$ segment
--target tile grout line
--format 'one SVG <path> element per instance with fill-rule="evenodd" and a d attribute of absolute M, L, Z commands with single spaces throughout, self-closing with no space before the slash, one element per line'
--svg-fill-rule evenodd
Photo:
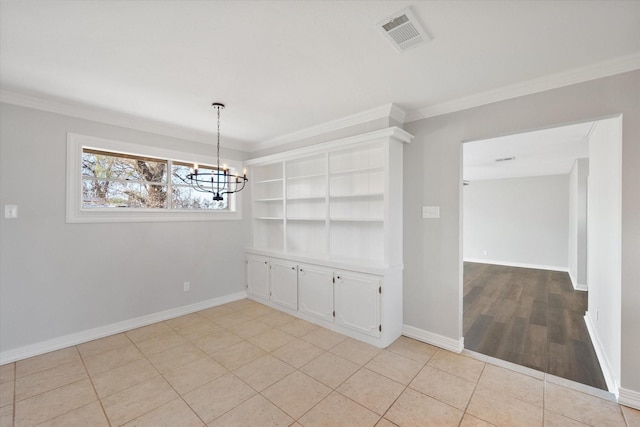
<path fill-rule="evenodd" d="M 330 396 L 334 391 L 347 399 L 372 412 L 377 415 L 378 414 L 365 407 L 347 396 L 344 395 L 337 390 L 337 388 L 346 382 L 350 378 L 354 376 L 359 371 L 364 368 L 364 365 L 359 366 L 357 370 L 340 383 L 334 388 L 326 384 L 319 380 L 312 377 L 300 369 L 327 353 L 331 353 L 337 357 L 342 357 L 330 351 L 341 343 L 338 343 L 329 349 L 325 351 L 319 355 L 306 363 L 299 368 L 296 369 L 303 374 L 308 376 L 313 379 L 330 388 L 331 391 L 319 401 L 313 405 L 305 412 L 296 419 L 295 418 L 295 422 L 299 423 L 299 420 Z M 376 421 L 379 422 L 382 416 Z"/>
<path fill-rule="evenodd" d="M 438 353 L 439 349 L 438 349 L 426 360 L 422 366 L 422 367 L 414 376 L 404 387 L 404 388 L 398 395 L 385 411 L 383 415 L 382 416 L 383 419 L 387 419 L 385 417 L 388 412 L 395 404 L 405 391 L 410 388 L 411 387 L 409 387 L 411 383 L 427 365 L 430 360 Z M 461 421 L 464 416 L 464 413 L 461 419 Z"/>
<path fill-rule="evenodd" d="M 465 407 L 463 411 L 463 416 L 460 421 L 459 426 L 464 418 L 464 417 L 467 413 L 468 408 L 475 394 L 478 387 L 483 374 L 485 370 L 487 365 L 487 361 L 483 361 L 483 366 L 479 376 L 477 380 L 474 385 L 474 388 Z M 484 420 L 482 420 L 487 422 L 490 424 L 494 424 Z M 471 414 L 468 415 L 476 417 Z M 477 418 L 482 419 L 478 417 L 477 417 Z"/>
<path fill-rule="evenodd" d="M 102 400 L 99 396 L 95 387 L 94 381 L 88 371 L 84 358 L 77 345 L 76 344 L 75 348 L 79 356 L 85 370 L 85 372 L 91 384 L 92 388 L 94 392 L 103 414 L 109 426 L 112 426 L 111 420 L 109 418 L 103 405 Z"/>
<path fill-rule="evenodd" d="M 20 402 L 26 401 L 41 395 L 55 391 L 67 386 L 79 383 L 85 379 L 79 379 L 79 380 L 58 386 L 49 390 L 44 391 L 20 400 Z M 19 403 L 16 396 L 17 380 L 19 379 L 14 377 L 13 398 L 13 407 L 14 411 L 13 416 L 13 421 L 15 426 L 17 404 Z M 73 361 L 69 362 L 65 362 L 55 366 L 37 371 L 20 377 L 20 379 L 29 377 L 30 376 L 40 374 L 45 371 L 58 368 L 63 365 L 73 363 Z M 72 409 L 42 421 L 37 424 L 41 424 L 54 418 L 60 417 L 92 403 L 91 402 L 76 408 Z M 93 389 L 93 384 L 89 376 L 83 361 L 76 345 L 64 348 L 74 348 L 78 354 L 85 370 L 85 371 Z M 17 363 L 14 361 L 14 376 L 17 372 Z M 97 393 L 96 392 L 96 399 L 98 400 Z M 95 394 L 95 387 L 94 392 Z"/>
<path fill-rule="evenodd" d="M 13 376 L 14 380 L 13 389 L 13 408 L 12 421 L 12 425 L 15 426 L 16 422 L 16 415 L 17 403 L 16 398 L 17 376 L 17 362 L 13 362 Z"/>

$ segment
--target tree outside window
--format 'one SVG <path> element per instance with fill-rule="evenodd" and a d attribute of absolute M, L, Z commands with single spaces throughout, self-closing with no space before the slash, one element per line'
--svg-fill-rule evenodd
<path fill-rule="evenodd" d="M 227 194 L 223 201 L 214 201 L 209 193 L 198 192 L 191 187 L 186 176 L 189 171 L 189 164 L 162 159 L 150 158 L 84 148 L 82 152 L 82 207 L 86 209 L 107 208 L 127 208 L 193 210 L 225 210 L 228 206 Z M 215 171 L 214 167 L 200 166 L 203 171 Z M 167 171 L 171 171 L 171 180 L 167 176 Z"/>

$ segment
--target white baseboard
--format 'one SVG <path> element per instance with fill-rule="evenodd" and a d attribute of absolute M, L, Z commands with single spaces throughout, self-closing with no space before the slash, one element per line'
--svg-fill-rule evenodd
<path fill-rule="evenodd" d="M 632 390 L 630 390 L 620 387 L 619 390 L 618 403 L 627 406 L 640 410 L 640 392 Z"/>
<path fill-rule="evenodd" d="M 92 329 L 70 334 L 38 343 L 32 344 L 14 349 L 0 352 L 0 365 L 9 363 L 90 341 L 169 319 L 227 303 L 241 299 L 246 298 L 246 291 L 242 291 L 237 293 L 163 311 L 107 325 Z"/>
<path fill-rule="evenodd" d="M 611 365 L 605 352 L 598 334 L 594 323 L 589 311 L 587 311 L 584 317 L 587 328 L 592 342 L 609 391 L 619 398 L 619 380 L 615 378 Z"/>
<path fill-rule="evenodd" d="M 464 348 L 464 337 L 457 340 L 407 325 L 402 325 L 402 335 L 451 351 L 457 353 L 461 353 Z"/>
<path fill-rule="evenodd" d="M 544 265 L 533 264 L 513 262 L 505 261 L 484 259 L 470 258 L 464 258 L 463 261 L 466 262 L 478 263 L 487 264 L 507 266 L 525 268 L 545 270 L 565 272 L 568 272 L 568 268 L 564 267 Z"/>
<path fill-rule="evenodd" d="M 572 273 L 570 269 L 569 268 L 568 273 L 574 290 L 583 291 L 588 291 L 587 286 L 588 285 L 584 284 L 577 283 L 577 281 Z"/>

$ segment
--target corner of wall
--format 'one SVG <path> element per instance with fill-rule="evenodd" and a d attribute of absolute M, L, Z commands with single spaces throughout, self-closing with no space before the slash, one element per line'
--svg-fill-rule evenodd
<path fill-rule="evenodd" d="M 592 342 L 609 391 L 619 398 L 620 388 L 619 383 L 619 379 L 615 378 L 612 368 L 600 339 L 592 316 L 590 311 L 587 311 L 584 317 L 587 328 Z"/>
<path fill-rule="evenodd" d="M 619 390 L 618 403 L 630 407 L 640 410 L 640 392 L 632 390 L 630 390 L 620 387 Z"/>
<path fill-rule="evenodd" d="M 461 353 L 464 348 L 464 338 L 462 337 L 458 340 L 427 331 L 408 325 L 402 325 L 402 335 L 457 353 Z"/>

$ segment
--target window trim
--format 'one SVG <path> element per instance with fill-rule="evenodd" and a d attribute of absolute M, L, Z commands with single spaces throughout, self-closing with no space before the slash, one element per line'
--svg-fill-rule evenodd
<path fill-rule="evenodd" d="M 66 223 L 141 222 L 198 221 L 242 220 L 242 191 L 229 196 L 229 210 L 200 210 L 153 208 L 130 208 L 124 209 L 106 208 L 102 209 L 98 208 L 84 209 L 82 205 L 82 158 L 83 148 L 126 154 L 142 157 L 151 157 L 189 164 L 197 163 L 215 165 L 218 160 L 214 157 L 172 150 L 108 139 L 72 133 L 67 133 L 66 198 Z M 240 171 L 243 165 L 241 161 L 226 159 L 220 159 L 232 169 Z"/>

